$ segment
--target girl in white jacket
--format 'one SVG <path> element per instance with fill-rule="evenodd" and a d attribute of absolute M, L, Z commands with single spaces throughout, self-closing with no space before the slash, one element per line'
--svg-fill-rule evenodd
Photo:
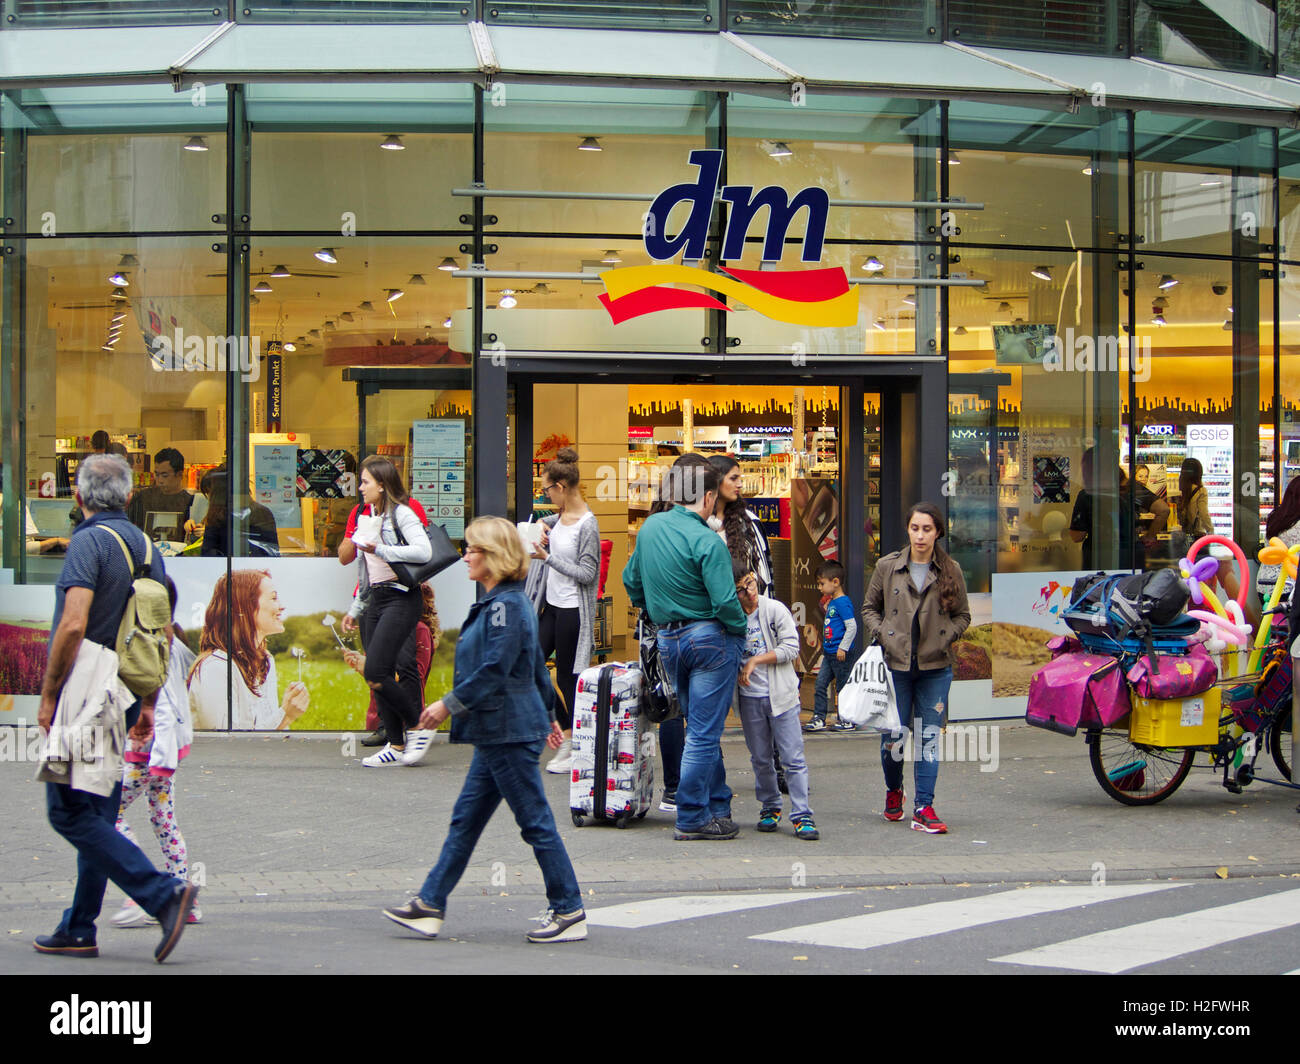
<path fill-rule="evenodd" d="M 162 852 L 168 874 L 183 879 L 188 876 L 188 857 L 186 843 L 176 820 L 173 793 L 175 772 L 190 749 L 194 737 L 186 679 L 197 658 L 181 638 L 181 629 L 174 627 L 166 683 L 159 690 L 155 707 L 153 737 L 145 746 L 129 746 L 125 754 L 124 776 L 116 827 L 123 837 L 140 846 L 126 819 L 127 808 L 142 794 L 147 795 L 150 812 L 150 822 Z M 117 927 L 142 926 L 158 922 L 129 898 L 110 922 Z M 168 577 L 167 584 L 173 612 L 178 599 L 175 584 Z M 196 905 L 188 916 L 188 923 L 199 923 L 201 915 Z"/>

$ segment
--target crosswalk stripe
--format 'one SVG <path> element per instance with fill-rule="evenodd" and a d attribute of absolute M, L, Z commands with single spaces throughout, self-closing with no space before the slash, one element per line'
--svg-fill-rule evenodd
<path fill-rule="evenodd" d="M 586 919 L 587 925 L 632 929 L 642 928 L 682 920 L 717 915 L 814 899 L 835 897 L 849 892 L 841 891 L 815 891 L 817 892 L 687 896 L 663 898 L 587 910 Z"/>
<path fill-rule="evenodd" d="M 1117 884 L 1103 887 L 1083 886 L 1041 886 L 957 900 L 932 903 L 821 922 L 753 936 L 752 939 L 855 949 L 868 949 L 965 929 L 970 927 L 1166 890 L 1184 884 Z"/>
<path fill-rule="evenodd" d="M 1275 930 L 1300 923 L 1300 890 L 1291 890 L 1176 916 L 1134 924 L 991 959 L 997 962 L 1114 974 L 1256 934 Z"/>

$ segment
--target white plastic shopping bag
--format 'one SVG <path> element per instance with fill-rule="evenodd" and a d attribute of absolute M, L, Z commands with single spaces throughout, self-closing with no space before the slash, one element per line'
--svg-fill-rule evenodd
<path fill-rule="evenodd" d="M 871 644 L 854 664 L 844 689 L 838 695 L 838 715 L 840 720 L 853 723 L 859 727 L 886 732 L 898 732 L 901 727 L 892 677 L 884 659 L 883 649 L 878 644 Z"/>

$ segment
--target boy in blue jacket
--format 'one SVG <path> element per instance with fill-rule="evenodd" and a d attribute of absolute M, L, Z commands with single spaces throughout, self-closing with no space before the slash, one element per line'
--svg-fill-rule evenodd
<path fill-rule="evenodd" d="M 804 727 L 803 731 L 814 732 L 825 730 L 828 710 L 828 693 L 831 683 L 835 684 L 837 692 L 842 691 L 848 680 L 854 660 L 850 653 L 856 636 L 857 626 L 853 605 L 843 589 L 845 570 L 839 562 L 827 561 L 818 567 L 816 574 L 819 592 L 829 599 L 825 612 L 822 646 L 822 659 L 816 683 L 813 718 Z M 835 730 L 844 731 L 855 730 L 855 724 L 840 722 L 835 725 Z"/>

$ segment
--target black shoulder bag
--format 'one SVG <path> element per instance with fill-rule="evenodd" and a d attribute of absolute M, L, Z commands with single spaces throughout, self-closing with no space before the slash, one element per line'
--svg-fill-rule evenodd
<path fill-rule="evenodd" d="M 460 556 L 443 526 L 431 522 L 425 529 L 432 548 L 432 555 L 429 561 L 416 565 L 400 562 L 388 562 L 399 582 L 412 591 L 459 560 Z M 400 545 L 408 545 L 394 516 L 394 530 Z"/>

